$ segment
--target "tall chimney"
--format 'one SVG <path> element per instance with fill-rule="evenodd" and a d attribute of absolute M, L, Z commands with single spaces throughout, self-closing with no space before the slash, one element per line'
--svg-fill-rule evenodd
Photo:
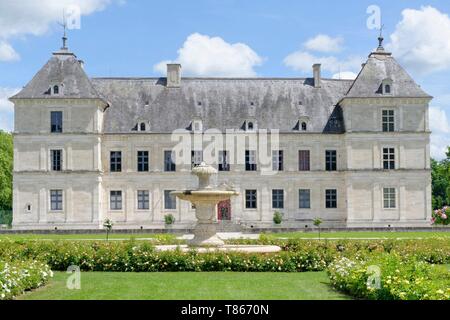
<path fill-rule="evenodd" d="M 314 83 L 314 87 L 316 88 L 320 88 L 321 86 L 321 64 L 314 64 L 313 67 Z"/>
<path fill-rule="evenodd" d="M 181 64 L 167 64 L 167 87 L 171 88 L 175 88 L 180 87 L 181 81 Z"/>

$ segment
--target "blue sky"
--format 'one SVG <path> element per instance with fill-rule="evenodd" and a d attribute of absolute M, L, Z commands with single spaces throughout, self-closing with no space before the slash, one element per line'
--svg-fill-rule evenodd
<path fill-rule="evenodd" d="M 450 20 L 447 15 L 450 11 L 450 1 L 372 1 L 350 0 L 345 1 L 241 0 L 151 1 L 131 0 L 0 0 L 0 128 L 12 130 L 12 108 L 4 97 L 26 84 L 48 59 L 53 51 L 61 46 L 61 28 L 56 22 L 61 19 L 63 7 L 75 4 L 81 7 L 81 30 L 69 30 L 69 46 L 85 63 L 87 73 L 91 76 L 159 76 L 164 61 L 181 61 L 184 73 L 190 75 L 213 76 L 310 77 L 310 61 L 318 61 L 324 65 L 324 76 L 337 77 L 340 70 L 343 76 L 357 73 L 359 66 L 377 45 L 377 31 L 368 29 L 366 23 L 369 16 L 366 11 L 371 4 L 381 8 L 386 46 L 393 51 L 399 61 L 424 89 L 435 97 L 430 115 L 433 132 L 433 156 L 442 158 L 445 145 L 450 145 L 450 91 L 448 87 L 450 80 Z"/>

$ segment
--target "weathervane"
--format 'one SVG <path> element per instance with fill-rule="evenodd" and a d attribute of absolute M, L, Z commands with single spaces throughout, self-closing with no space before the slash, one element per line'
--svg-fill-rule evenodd
<path fill-rule="evenodd" d="M 64 33 L 62 38 L 63 42 L 63 48 L 62 46 L 61 50 L 67 50 L 67 39 L 68 41 L 66 30 L 67 32 L 67 21 L 65 16 L 65 12 L 63 9 L 63 23 L 58 23 L 63 27 Z"/>
<path fill-rule="evenodd" d="M 380 51 L 384 50 L 383 44 L 384 38 L 382 34 L 383 33 L 384 25 L 383 23 L 380 27 L 380 31 L 378 39 L 379 43 L 378 49 L 376 49 Z"/>

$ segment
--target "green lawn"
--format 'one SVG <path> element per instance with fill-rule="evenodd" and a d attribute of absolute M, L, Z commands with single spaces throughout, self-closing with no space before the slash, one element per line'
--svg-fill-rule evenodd
<path fill-rule="evenodd" d="M 337 238 L 342 239 L 346 238 L 365 239 L 385 239 L 383 238 L 392 239 L 413 239 L 424 238 L 443 237 L 450 238 L 450 229 L 446 232 L 420 232 L 416 231 L 412 232 L 398 232 L 378 231 L 368 232 L 364 231 L 344 232 L 321 232 L 321 238 Z M 265 234 L 265 236 L 277 238 L 304 239 L 318 238 L 318 232 L 289 232 L 287 233 L 271 233 Z"/>
<path fill-rule="evenodd" d="M 48 240 L 106 240 L 106 233 L 90 234 L 60 234 L 50 233 L 48 234 L 0 234 L 0 239 L 27 240 L 39 240 L 43 239 Z M 109 239 L 141 239 L 156 238 L 161 237 L 174 239 L 180 235 L 168 234 L 154 234 L 136 233 L 132 234 L 128 233 L 124 234 L 117 233 L 109 234 Z"/>
<path fill-rule="evenodd" d="M 329 281 L 326 272 L 283 273 L 239 273 L 235 272 L 193 273 L 180 272 L 174 273 L 125 273 L 103 272 L 81 272 L 81 290 L 68 290 L 65 285 L 69 275 L 58 271 L 51 282 L 45 287 L 21 296 L 19 299 L 30 300 L 113 300 L 120 299 L 153 300 L 151 299 L 170 300 L 190 299 L 195 300 L 214 300 L 218 299 L 235 300 L 242 299 L 257 300 L 261 299 L 300 300 L 341 300 L 350 298 L 333 290 L 329 285 Z"/>

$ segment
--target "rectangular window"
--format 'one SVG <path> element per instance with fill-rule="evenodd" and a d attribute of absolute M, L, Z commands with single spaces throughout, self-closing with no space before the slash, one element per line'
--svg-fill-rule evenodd
<path fill-rule="evenodd" d="M 281 150 L 273 150 L 272 153 L 272 170 L 275 171 L 283 171 L 284 164 L 283 163 L 283 151 Z"/>
<path fill-rule="evenodd" d="M 326 150 L 325 155 L 326 167 L 326 171 L 336 171 L 337 169 L 337 154 L 336 150 Z"/>
<path fill-rule="evenodd" d="M 170 151 L 164 151 L 164 171 L 169 172 L 174 172 L 176 171 L 175 156 L 174 152 Z"/>
<path fill-rule="evenodd" d="M 395 115 L 394 110 L 383 110 L 382 113 L 382 131 L 385 132 L 393 132 L 395 129 Z"/>
<path fill-rule="evenodd" d="M 121 151 L 114 151 L 110 152 L 110 171 L 113 172 L 121 172 L 122 168 L 121 163 L 122 165 L 122 159 L 121 155 L 122 155 Z"/>
<path fill-rule="evenodd" d="M 256 209 L 257 207 L 257 190 L 246 190 L 245 192 L 246 208 L 249 209 Z"/>
<path fill-rule="evenodd" d="M 335 189 L 327 189 L 326 192 L 325 196 L 326 208 L 337 208 L 337 190 Z"/>
<path fill-rule="evenodd" d="M 310 171 L 310 151 L 308 150 L 299 150 L 299 171 Z"/>
<path fill-rule="evenodd" d="M 137 166 L 138 172 L 145 172 L 149 171 L 149 152 L 147 151 L 138 151 L 137 154 Z"/>
<path fill-rule="evenodd" d="M 50 190 L 50 194 L 51 210 L 54 211 L 62 211 L 63 209 L 63 191 L 61 190 Z"/>
<path fill-rule="evenodd" d="M 203 151 L 198 151 L 194 150 L 192 151 L 191 152 L 191 167 L 193 168 L 200 165 L 202 163 L 203 159 Z"/>
<path fill-rule="evenodd" d="M 393 148 L 383 148 L 383 169 L 386 170 L 394 170 L 395 168 L 395 149 Z"/>
<path fill-rule="evenodd" d="M 276 189 L 272 190 L 272 208 L 277 209 L 283 209 L 284 207 L 284 190 L 280 189 Z"/>
<path fill-rule="evenodd" d="M 257 171 L 256 155 L 256 151 L 252 150 L 246 150 L 245 153 L 245 167 L 246 171 Z"/>
<path fill-rule="evenodd" d="M 137 192 L 138 208 L 140 210 L 148 210 L 149 208 L 149 191 L 145 190 L 140 190 Z"/>
<path fill-rule="evenodd" d="M 51 132 L 54 133 L 62 133 L 63 131 L 63 115 L 61 111 L 51 111 Z"/>
<path fill-rule="evenodd" d="M 310 199 L 310 190 L 308 189 L 300 189 L 299 192 L 299 208 L 302 209 L 309 209 L 311 208 Z"/>
<path fill-rule="evenodd" d="M 396 207 L 396 189 L 394 188 L 384 188 L 383 190 L 384 208 L 387 209 L 395 209 Z"/>
<path fill-rule="evenodd" d="M 174 190 L 165 190 L 164 193 L 164 208 L 167 210 L 175 210 L 176 208 L 176 196 L 175 196 L 170 193 Z"/>
<path fill-rule="evenodd" d="M 219 171 L 230 171 L 229 156 L 228 151 L 219 151 L 219 155 L 218 153 L 219 158 L 218 161 L 219 159 L 218 167 Z"/>
<path fill-rule="evenodd" d="M 122 210 L 122 191 L 110 191 L 110 209 L 113 210 Z"/>
<path fill-rule="evenodd" d="M 52 171 L 61 171 L 62 169 L 62 150 L 51 150 L 51 163 Z"/>

